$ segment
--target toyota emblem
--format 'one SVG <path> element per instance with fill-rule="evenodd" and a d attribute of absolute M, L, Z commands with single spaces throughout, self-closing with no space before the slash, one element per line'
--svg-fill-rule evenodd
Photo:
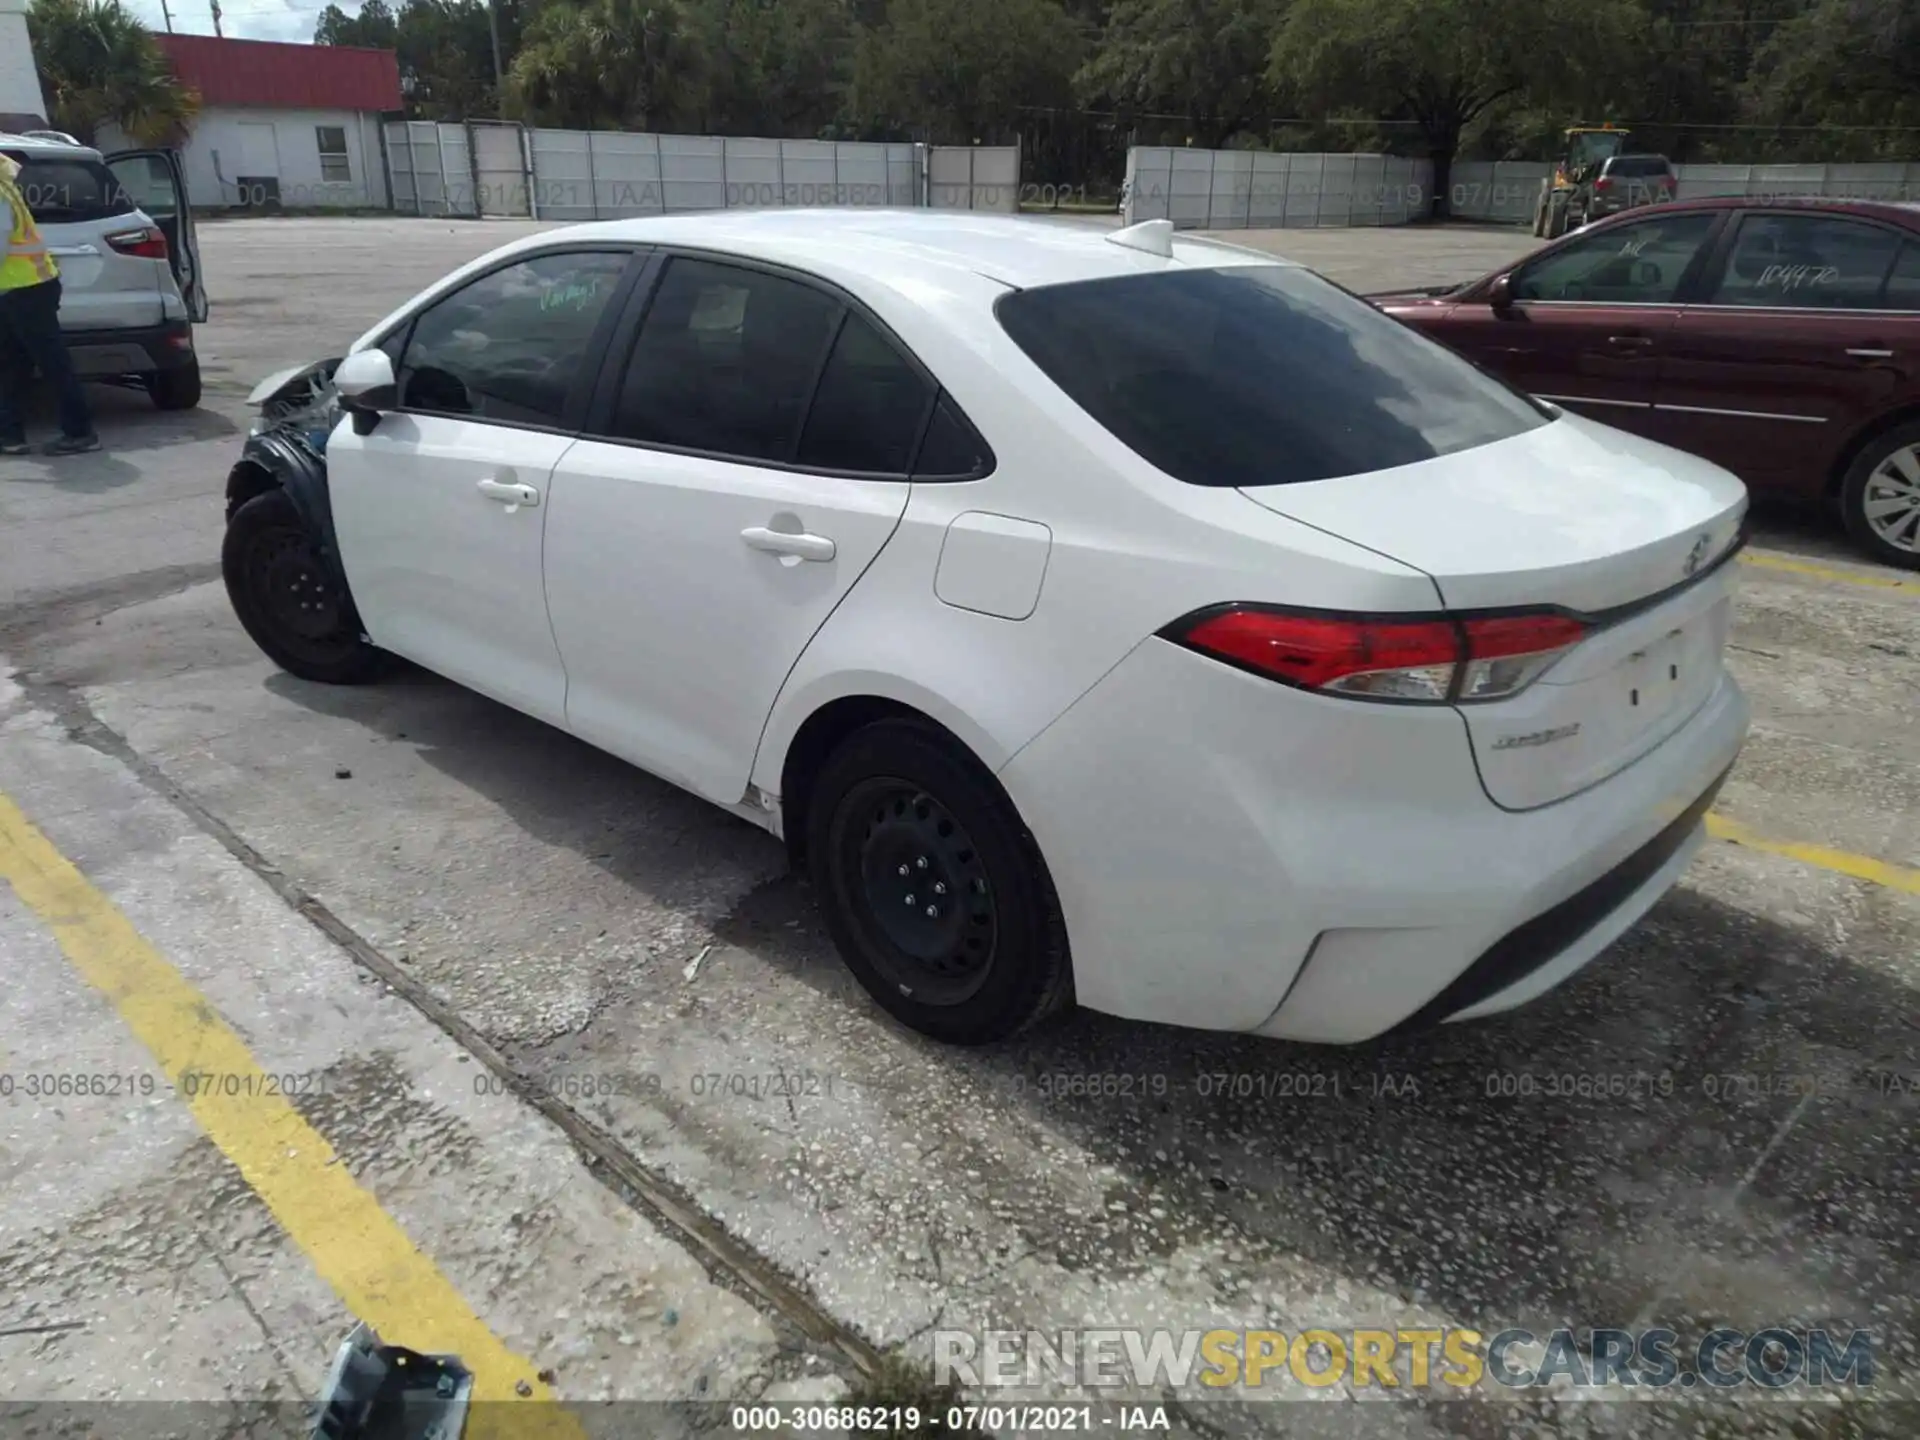
<path fill-rule="evenodd" d="M 1686 557 L 1683 569 L 1684 575 L 1690 577 L 1695 574 L 1706 557 L 1711 544 L 1711 535 L 1703 534 L 1697 538 Z"/>

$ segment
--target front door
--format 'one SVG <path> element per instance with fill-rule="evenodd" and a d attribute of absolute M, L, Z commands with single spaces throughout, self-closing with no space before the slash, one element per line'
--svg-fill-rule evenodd
<path fill-rule="evenodd" d="M 793 664 L 894 532 L 908 499 L 911 452 L 935 398 L 932 384 L 879 329 L 836 296 L 796 276 L 678 256 L 667 263 L 625 371 L 603 400 L 605 413 L 558 467 L 546 543 L 546 600 L 568 673 L 567 726 L 583 738 L 721 804 L 742 801 L 763 725 Z"/>
<path fill-rule="evenodd" d="M 103 157 L 128 197 L 154 222 L 167 238 L 169 263 L 193 323 L 203 323 L 208 319 L 209 306 L 184 170 L 178 153 L 169 149 L 117 152 Z"/>
<path fill-rule="evenodd" d="M 1920 316 L 1895 313 L 1885 294 L 1903 244 L 1902 231 L 1864 219 L 1822 214 L 1746 211 L 1704 286 L 1698 305 L 1687 308 L 1671 336 L 1656 399 L 1664 440 L 1721 463 L 1752 482 L 1820 491 L 1846 443 L 1867 421 L 1897 406 L 1920 378 Z"/>
<path fill-rule="evenodd" d="M 1510 304 L 1499 310 L 1485 303 L 1461 303 L 1437 334 L 1481 365 L 1529 393 L 1620 428 L 1651 434 L 1653 404 L 1663 347 L 1680 311 L 1682 288 L 1694 270 L 1718 217 L 1709 211 L 1648 218 L 1565 240 L 1521 264 L 1509 277 Z"/>
<path fill-rule="evenodd" d="M 496 268 L 437 301 L 383 348 L 397 358 L 398 403 L 364 436 L 342 421 L 328 443 L 329 488 L 342 561 L 361 620 L 374 643 L 548 722 L 564 724 L 566 679 L 542 598 L 542 546 L 554 467 L 568 449 L 597 369 L 597 354 L 633 255 L 621 249 L 544 253 Z"/>

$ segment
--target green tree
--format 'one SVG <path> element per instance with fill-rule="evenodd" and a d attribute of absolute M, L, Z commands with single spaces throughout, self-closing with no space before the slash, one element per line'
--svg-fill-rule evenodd
<path fill-rule="evenodd" d="M 707 91 L 711 58 L 698 47 L 684 11 L 671 0 L 587 0 L 579 5 L 561 0 L 540 11 L 527 28 L 524 44 L 508 75 L 509 98 L 515 111 L 536 123 L 572 128 L 663 130 L 698 108 Z"/>
<path fill-rule="evenodd" d="M 1831 130 L 1814 143 L 1831 158 L 1906 158 L 1913 149 L 1912 127 L 1920 127 L 1920 0 L 1819 0 L 1813 6 L 1778 28 L 1758 57 L 1748 80 L 1748 94 L 1758 115 L 1781 125 L 1871 127 L 1863 130 Z"/>
<path fill-rule="evenodd" d="M 1274 97 L 1267 66 L 1285 0 L 1120 0 L 1109 13 L 1098 45 L 1075 79 L 1078 90 L 1088 102 L 1107 101 L 1123 113 L 1149 112 L 1185 116 L 1194 143 L 1206 148 L 1221 148 L 1237 133 L 1273 115 Z"/>
<path fill-rule="evenodd" d="M 1540 90 L 1562 104 L 1581 105 L 1608 86 L 1610 64 L 1632 61 L 1643 13 L 1629 0 L 1295 0 L 1275 35 L 1269 74 L 1276 84 L 1293 87 L 1308 103 L 1326 108 L 1365 106 L 1380 118 L 1411 121 L 1432 161 L 1435 213 L 1445 215 L 1452 162 L 1469 127 L 1495 107 Z"/>
<path fill-rule="evenodd" d="M 849 82 L 855 23 L 846 0 L 690 0 L 688 12 L 689 38 L 704 54 L 705 87 L 698 105 L 706 132 L 795 138 L 816 135 L 831 127 L 842 111 Z"/>
<path fill-rule="evenodd" d="M 850 107 L 855 118 L 870 130 L 884 133 L 929 132 L 934 141 L 996 143 L 1017 135 L 1020 107 L 1057 107 L 1070 103 L 1072 79 L 1088 47 L 1080 29 L 1056 0 L 892 0 L 883 25 L 861 33 L 856 49 Z"/>
<path fill-rule="evenodd" d="M 396 11 L 384 0 L 367 0 L 357 15 L 349 16 L 335 3 L 320 13 L 314 36 L 316 44 L 366 46 L 396 50 L 409 115 L 415 118 L 455 121 L 501 114 L 501 97 L 496 92 L 488 8 L 484 0 L 405 0 Z M 524 20 L 524 8 L 514 0 L 495 0 L 503 67 L 510 66 L 519 48 Z"/>
<path fill-rule="evenodd" d="M 149 29 L 118 0 L 36 0 L 27 13 L 29 38 L 53 125 L 92 145 L 102 125 L 113 124 L 138 143 L 157 145 L 179 140 L 199 108 L 199 96 L 178 81 Z"/>

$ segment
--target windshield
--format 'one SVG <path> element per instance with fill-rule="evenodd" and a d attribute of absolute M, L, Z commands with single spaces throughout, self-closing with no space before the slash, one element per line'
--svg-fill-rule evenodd
<path fill-rule="evenodd" d="M 1627 139 L 1625 131 L 1580 132 L 1570 137 L 1569 152 L 1570 162 L 1576 166 L 1582 166 L 1618 153 Z"/>
<path fill-rule="evenodd" d="M 1176 271 L 1035 288 L 1001 297 L 995 311 L 1010 337 L 1076 404 L 1144 459 L 1178 480 L 1206 487 L 1252 487 L 1336 478 L 1392 468 L 1493 443 L 1548 423 L 1546 412 L 1452 352 L 1302 267 L 1261 265 Z"/>
<path fill-rule="evenodd" d="M 35 221 L 47 224 L 82 223 L 130 213 L 136 208 L 110 170 L 101 162 L 82 159 L 26 159 L 16 182 Z"/>

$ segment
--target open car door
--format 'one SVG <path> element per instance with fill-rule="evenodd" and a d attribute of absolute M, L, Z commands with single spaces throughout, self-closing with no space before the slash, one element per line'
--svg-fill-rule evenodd
<path fill-rule="evenodd" d="M 208 319 L 209 307 L 183 167 L 177 152 L 161 149 L 114 152 L 103 157 L 132 201 L 154 221 L 167 238 L 170 263 L 192 321 L 202 323 Z"/>

